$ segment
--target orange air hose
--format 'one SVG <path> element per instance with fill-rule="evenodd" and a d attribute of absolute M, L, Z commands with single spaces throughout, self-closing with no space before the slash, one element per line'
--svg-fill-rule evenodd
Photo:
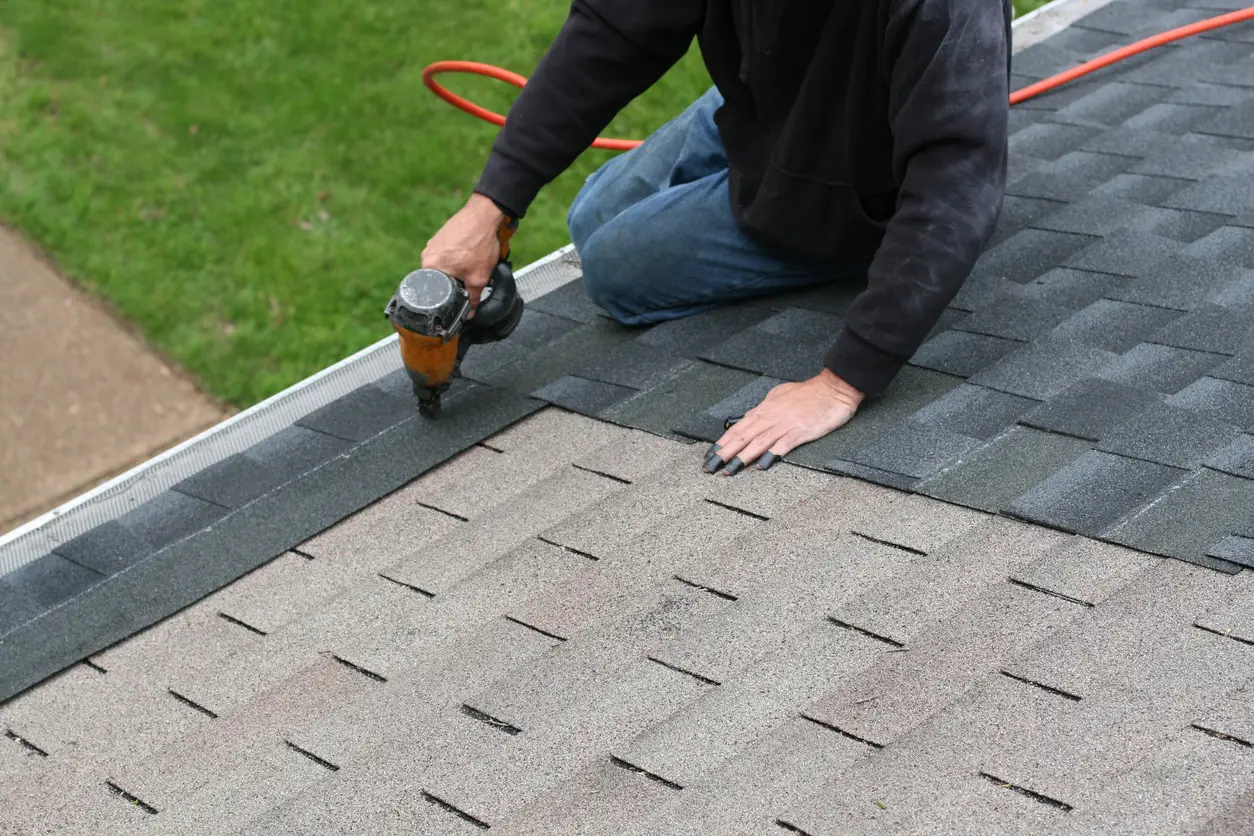
<path fill-rule="evenodd" d="M 1223 14 L 1167 31 L 1114 50 L 1090 61 L 1013 92 L 1008 102 L 1013 105 L 1054 89 L 1074 80 L 1125 59 L 1175 41 L 1237 23 L 1254 19 L 1254 6 Z M 521 89 L 527 82 L 526 78 L 516 73 L 490 65 L 476 62 L 452 60 L 432 63 L 423 69 L 422 78 L 424 85 L 442 99 L 470 115 L 499 126 L 504 126 L 505 117 L 450 92 L 435 80 L 436 75 L 449 72 L 477 74 L 509 83 Z M 637 147 L 643 141 L 597 137 L 590 147 L 599 149 L 623 151 Z"/>

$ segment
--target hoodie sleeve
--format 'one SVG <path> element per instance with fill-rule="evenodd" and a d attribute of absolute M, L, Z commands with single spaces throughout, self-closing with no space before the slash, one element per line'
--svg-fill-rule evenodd
<path fill-rule="evenodd" d="M 1009 99 L 1010 9 L 1002 0 L 889 0 L 886 28 L 885 69 L 889 81 L 894 173 L 900 185 L 897 207 L 869 269 L 868 287 L 852 304 L 844 329 L 823 359 L 826 367 L 853 386 L 871 395 L 884 389 L 921 344 L 966 279 L 992 233 L 1001 211 L 1006 179 Z"/>
<path fill-rule="evenodd" d="M 700 27 L 704 11 L 702 0 L 573 0 L 566 22 L 508 113 L 475 189 L 498 203 L 516 217 L 522 217 L 541 189 L 567 169 L 623 107 L 654 84 L 687 52 Z"/>

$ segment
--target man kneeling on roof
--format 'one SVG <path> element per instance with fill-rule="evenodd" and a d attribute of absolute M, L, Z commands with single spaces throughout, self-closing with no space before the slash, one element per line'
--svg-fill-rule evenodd
<path fill-rule="evenodd" d="M 540 189 L 569 167 L 620 110 L 664 75 L 696 39 L 715 86 L 639 146 L 608 162 L 589 178 L 569 210 L 568 223 L 589 296 L 621 323 L 639 326 L 682 317 L 734 300 L 827 282 L 858 282 L 860 288 L 814 377 L 779 385 L 716 442 L 705 469 L 733 474 L 746 466 L 766 467 L 796 447 L 835 431 L 851 419 L 865 397 L 881 393 L 917 349 L 969 274 L 1000 214 L 1006 177 L 1012 8 L 1005 0 L 573 0 L 568 19 L 513 106 L 469 201 L 426 245 L 422 264 L 464 279 L 475 305 L 498 256 L 496 230 L 504 217 L 522 217 Z"/>

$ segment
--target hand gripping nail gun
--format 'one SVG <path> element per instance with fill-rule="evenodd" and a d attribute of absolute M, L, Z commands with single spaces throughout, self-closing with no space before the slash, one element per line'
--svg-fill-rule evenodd
<path fill-rule="evenodd" d="M 383 311 L 398 334 L 402 361 L 412 382 L 420 413 L 429 418 L 437 418 L 441 410 L 441 396 L 449 387 L 470 345 L 500 341 L 510 335 L 522 317 L 523 303 L 513 277 L 509 241 L 517 227 L 517 219 L 507 219 L 498 230 L 500 256 L 472 319 L 466 320 L 470 310 L 469 295 L 462 281 L 439 270 L 425 268 L 408 273 Z"/>

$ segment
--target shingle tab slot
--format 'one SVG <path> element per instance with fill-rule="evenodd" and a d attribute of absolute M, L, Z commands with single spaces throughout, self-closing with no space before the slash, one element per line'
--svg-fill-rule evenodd
<path fill-rule="evenodd" d="M 610 759 L 611 763 L 625 770 L 642 775 L 647 778 L 671 789 L 678 791 L 684 789 L 681 785 L 655 774 L 615 756 L 611 754 Z"/>
<path fill-rule="evenodd" d="M 84 659 L 83 665 L 101 674 L 105 674 L 109 671 L 103 667 L 89 659 Z"/>
<path fill-rule="evenodd" d="M 857 531 L 850 531 L 852 535 L 876 544 L 885 546 L 920 556 L 926 556 L 926 552 L 915 548 L 868 535 Z"/>
<path fill-rule="evenodd" d="M 158 810 L 122 788 L 110 781 L 105 781 L 105 785 L 109 791 L 142 810 L 146 813 L 153 815 L 157 814 Z"/>
<path fill-rule="evenodd" d="M 674 579 L 688 586 L 708 593 L 729 601 L 737 601 L 738 597 L 729 593 L 718 590 L 692 581 L 678 575 L 673 575 Z"/>
<path fill-rule="evenodd" d="M 800 836 L 812 836 L 814 835 L 782 819 L 776 819 L 775 824 L 780 828 L 788 832 L 796 834 Z"/>
<path fill-rule="evenodd" d="M 853 741 L 863 744 L 878 750 L 884 748 L 884 744 L 879 743 L 852 733 L 827 722 L 817 719 L 802 712 L 800 716 L 804 719 L 829 731 L 833 732 Z"/>
<path fill-rule="evenodd" d="M 224 612 L 218 612 L 219 617 L 228 622 L 244 628 L 258 635 L 266 636 L 267 632 L 249 624 Z"/>
<path fill-rule="evenodd" d="M 430 504 L 418 501 L 414 503 L 419 506 L 463 522 L 469 522 L 469 519 L 466 517 Z"/>
<path fill-rule="evenodd" d="M 217 719 L 220 715 L 205 707 L 172 689 L 168 689 L 168 693 L 179 702 L 213 719 Z"/>
<path fill-rule="evenodd" d="M 401 581 L 382 573 L 378 573 L 379 577 L 394 584 L 418 593 L 428 598 L 434 598 L 436 594 L 420 587 Z"/>
<path fill-rule="evenodd" d="M 27 750 L 42 757 L 48 757 L 48 753 L 44 750 L 19 735 L 11 729 L 6 729 L 4 733 L 6 737 L 20 745 Z"/>
<path fill-rule="evenodd" d="M 439 807 L 444 810 L 481 829 L 490 829 L 489 824 L 458 808 L 446 801 L 423 789 L 422 796 L 427 802 Z"/>
<path fill-rule="evenodd" d="M 1192 626 L 1198 629 L 1208 633 L 1235 641 L 1247 645 L 1254 646 L 1254 640 L 1244 638 L 1197 623 Z"/>
<path fill-rule="evenodd" d="M 1004 669 L 999 672 L 1004 676 L 1015 681 L 1038 688 L 1044 691 L 1064 698 L 1072 701 L 1079 702 L 1082 698 L 1078 695 L 1045 684 L 1034 680 L 1019 676 Z"/>
<path fill-rule="evenodd" d="M 339 766 L 318 756 L 311 752 L 298 746 L 290 741 L 285 740 L 284 743 L 290 748 L 309 760 L 333 772 L 338 772 L 340 768 Z"/>
<path fill-rule="evenodd" d="M 542 629 L 509 615 L 503 615 L 504 619 L 532 631 L 558 641 L 563 642 L 567 641 L 566 638 L 551 632 Z"/>
<path fill-rule="evenodd" d="M 333 659 L 342 665 L 378 682 L 387 682 L 386 677 L 360 666 L 337 655 L 332 654 Z"/>
<path fill-rule="evenodd" d="M 517 735 L 523 730 L 503 720 L 494 717 L 467 704 L 462 704 L 461 709 L 462 713 L 504 732 L 511 735 Z"/>
<path fill-rule="evenodd" d="M 840 620 L 832 616 L 828 616 L 828 620 L 832 623 L 840 627 L 860 634 L 880 642 L 891 645 L 896 648 L 901 649 L 905 647 L 904 643 L 883 635 L 877 634 L 865 629 Z"/>
<path fill-rule="evenodd" d="M 1249 748 L 1254 748 L 1254 743 L 1219 731 L 1202 726 L 1196 723 L 1191 723 L 1192 728 L 1214 738 L 1225 741 L 1234 743 Z"/>
<path fill-rule="evenodd" d="M 623 484 L 629 485 L 632 484 L 630 480 L 625 478 L 577 464 L 572 463 L 572 467 L 578 470 Z"/>
<path fill-rule="evenodd" d="M 1062 801 L 1009 782 L 985 772 L 981 771 L 979 775 L 997 786 L 1007 789 L 1052 807 L 1068 812 L 1074 810 L 1072 806 Z"/>
<path fill-rule="evenodd" d="M 587 552 L 570 547 L 538 535 L 537 540 L 548 545 L 589 560 L 595 561 L 599 561 L 600 558 Z"/>
<path fill-rule="evenodd" d="M 1022 581 L 1013 577 L 1007 579 L 1013 585 L 1031 591 L 1065 600 L 1069 602 L 1089 608 L 1094 608 L 1094 603 Z"/>
<path fill-rule="evenodd" d="M 654 656 L 650 655 L 645 658 L 668 669 L 685 675 L 705 684 L 713 686 L 717 686 L 721 684 L 720 682 L 672 664 L 666 662 Z"/>
<path fill-rule="evenodd" d="M 709 504 L 761 521 L 769 521 L 769 517 L 722 502 L 707 498 L 704 501 Z"/>

